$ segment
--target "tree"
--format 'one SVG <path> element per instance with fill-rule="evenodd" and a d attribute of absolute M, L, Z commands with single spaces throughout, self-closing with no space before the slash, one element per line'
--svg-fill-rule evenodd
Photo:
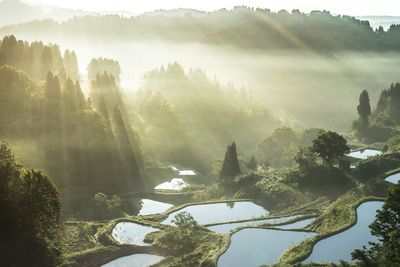
<path fill-rule="evenodd" d="M 199 228 L 198 224 L 191 215 L 190 213 L 186 212 L 180 212 L 176 214 L 172 222 L 177 226 L 178 230 L 176 234 L 177 242 L 179 249 L 182 262 L 183 261 L 185 253 L 193 250 L 198 240 L 197 240 Z"/>
<path fill-rule="evenodd" d="M 258 157 L 259 161 L 265 161 L 270 163 L 274 167 L 284 167 L 292 165 L 293 154 L 297 151 L 298 143 L 300 138 L 292 128 L 288 127 L 282 127 L 276 129 L 271 135 L 263 140 L 257 145 L 257 149 Z M 301 143 L 304 144 L 304 142 Z"/>
<path fill-rule="evenodd" d="M 253 154 L 249 161 L 247 165 L 247 168 L 252 170 L 256 170 L 257 168 L 257 162 L 254 156 Z"/>
<path fill-rule="evenodd" d="M 116 83 L 119 84 L 120 80 L 121 69 L 120 68 L 119 62 L 116 60 L 104 58 L 98 58 L 96 59 L 92 59 L 89 64 L 87 68 L 89 81 L 92 81 L 96 79 L 97 74 L 102 74 L 106 72 L 116 78 Z"/>
<path fill-rule="evenodd" d="M 388 107 L 389 104 L 390 94 L 388 89 L 386 89 L 381 92 L 381 93 L 374 112 L 377 114 L 384 112 Z"/>
<path fill-rule="evenodd" d="M 84 218 L 86 220 L 108 220 L 120 217 L 124 214 L 121 209 L 122 205 L 122 199 L 118 196 L 114 195 L 110 197 L 103 193 L 96 193 L 93 198 L 89 201 L 87 203 L 84 207 L 79 213 L 80 218 Z"/>
<path fill-rule="evenodd" d="M 353 259 L 358 260 L 358 265 L 367 267 L 378 266 L 391 266 L 396 267 L 400 266 L 400 183 L 391 187 L 387 198 L 383 206 L 382 210 L 378 211 L 374 222 L 370 226 L 371 234 L 379 238 L 379 243 L 373 243 L 370 249 L 357 250 L 352 253 Z"/>
<path fill-rule="evenodd" d="M 87 106 L 86 99 L 85 101 L 85 96 L 82 91 L 79 81 L 77 81 L 75 82 L 76 94 L 76 98 L 79 110 L 80 109 L 85 109 Z"/>
<path fill-rule="evenodd" d="M 236 146 L 235 142 L 234 142 L 228 146 L 225 156 L 222 168 L 219 176 L 223 181 L 223 183 L 227 183 L 226 182 L 224 178 L 231 178 L 241 173 L 237 155 Z"/>
<path fill-rule="evenodd" d="M 132 178 L 133 185 L 141 188 L 143 185 L 143 180 L 144 176 L 143 171 L 143 159 L 140 151 L 138 151 L 140 148 L 136 138 L 133 138 L 131 129 L 127 127 L 123 118 L 120 110 L 118 106 L 115 106 L 113 113 L 113 121 L 115 125 L 116 139 L 118 146 L 120 152 L 122 156 L 122 160 L 124 163 L 127 174 Z"/>
<path fill-rule="evenodd" d="M 48 72 L 46 78 L 46 85 L 44 95 L 46 100 L 55 101 L 60 101 L 62 95 L 61 88 L 58 76 L 56 75 L 53 76 L 52 72 Z"/>
<path fill-rule="evenodd" d="M 22 165 L 17 162 L 14 156 L 6 143 L 2 143 L 0 147 L 0 229 L 2 229 L 2 237 L 0 240 L 0 266 L 57 266 L 59 262 L 60 249 L 59 238 L 59 225 L 61 204 L 58 192 L 49 177 L 36 170 L 30 170 L 24 169 Z"/>
<path fill-rule="evenodd" d="M 363 126 L 366 127 L 368 126 L 368 121 L 369 117 L 371 114 L 371 109 L 369 97 L 367 90 L 363 90 L 359 98 L 359 104 L 357 107 L 357 111 L 359 115 L 359 119 Z"/>
<path fill-rule="evenodd" d="M 53 55 L 50 47 L 46 46 L 45 46 L 42 53 L 41 58 L 41 65 L 40 63 L 41 71 L 41 76 L 45 76 L 48 71 L 53 70 Z"/>
<path fill-rule="evenodd" d="M 63 93 L 64 107 L 67 112 L 74 112 L 78 110 L 78 102 L 76 94 L 77 92 L 75 86 L 73 82 L 70 78 L 68 78 L 65 83 L 63 90 Z"/>
<path fill-rule="evenodd" d="M 294 158 L 294 159 L 298 166 L 300 171 L 304 173 L 307 173 L 311 168 L 316 166 L 316 157 L 314 152 L 310 151 L 310 149 L 306 148 L 300 147 Z"/>
<path fill-rule="evenodd" d="M 73 80 L 77 80 L 79 79 L 79 75 L 78 62 L 76 55 L 74 51 L 69 51 L 67 48 L 64 53 L 63 59 L 65 67 L 65 70 L 67 74 L 67 76 Z"/>
<path fill-rule="evenodd" d="M 312 146 L 310 147 L 310 151 L 315 153 L 322 159 L 324 163 L 330 167 L 332 167 L 334 159 L 339 159 L 343 157 L 345 153 L 349 153 L 350 149 L 347 145 L 346 139 L 341 135 L 335 132 L 329 131 L 321 131 L 317 138 L 313 142 Z"/>
<path fill-rule="evenodd" d="M 0 66 L 6 64 L 6 57 L 4 53 L 5 52 L 0 51 Z"/>
<path fill-rule="evenodd" d="M 55 132 L 60 134 L 62 126 L 61 118 L 62 116 L 61 106 L 62 100 L 62 92 L 58 76 L 54 75 L 49 71 L 46 78 L 46 82 L 44 90 L 44 106 L 43 119 L 45 127 L 44 131 Z"/>

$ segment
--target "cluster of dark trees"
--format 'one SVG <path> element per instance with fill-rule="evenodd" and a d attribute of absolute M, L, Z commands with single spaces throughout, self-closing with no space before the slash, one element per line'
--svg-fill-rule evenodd
<path fill-rule="evenodd" d="M 63 56 L 57 45 L 46 45 L 41 42 L 35 42 L 29 43 L 21 40 L 17 40 L 13 34 L 9 36 L 5 36 L 0 42 L 0 65 L 8 65 L 23 71 L 27 74 L 34 80 L 43 80 L 49 71 L 51 71 L 59 77 L 61 81 L 65 81 L 68 77 L 77 81 L 79 73 L 77 59 L 75 52 L 66 50 Z"/>
<path fill-rule="evenodd" d="M 400 266 L 400 183 L 391 187 L 387 198 L 381 211 L 378 211 L 374 222 L 370 225 L 371 233 L 379 239 L 379 242 L 374 243 L 369 248 L 365 248 L 361 250 L 357 250 L 352 253 L 353 259 L 357 261 L 357 266 L 368 267 L 393 266 L 393 267 Z"/>
<path fill-rule="evenodd" d="M 298 150 L 298 147 L 306 147 L 312 145 L 313 140 L 317 137 L 321 129 L 315 128 L 303 129 L 294 129 L 290 127 L 282 127 L 276 129 L 267 137 L 261 140 L 257 145 L 256 153 L 257 157 L 262 164 L 266 166 L 271 166 L 277 168 L 286 167 L 290 167 L 295 163 L 294 158 Z"/>
<path fill-rule="evenodd" d="M 346 170 L 350 169 L 350 162 L 345 159 L 345 154 L 350 152 L 346 139 L 341 135 L 335 132 L 329 131 L 320 131 L 317 137 L 314 139 L 309 147 L 299 147 L 294 159 L 297 165 L 296 169 L 291 170 L 288 181 L 296 183 L 299 187 L 318 194 L 337 195 L 341 193 L 352 185 L 352 182 L 346 174 Z"/>
<path fill-rule="evenodd" d="M 234 143 L 229 144 L 226 151 L 225 156 L 222 162 L 222 165 L 217 167 L 219 171 L 217 179 L 218 185 L 221 186 L 220 189 L 237 189 L 249 186 L 250 185 L 254 185 L 256 180 L 260 177 L 253 172 L 257 171 L 258 163 L 254 155 L 252 155 L 247 163 L 245 169 L 241 168 L 235 142 Z"/>
<path fill-rule="evenodd" d="M 359 118 L 353 122 L 353 128 L 359 138 L 364 139 L 369 142 L 384 142 L 394 135 L 399 134 L 396 128 L 400 123 L 400 83 L 390 84 L 389 89 L 384 89 L 381 93 L 375 109 L 372 111 L 368 92 L 365 90 L 360 94 L 359 103 L 357 107 Z"/>
<path fill-rule="evenodd" d="M 350 167 L 350 163 L 345 156 L 350 150 L 344 137 L 336 132 L 319 130 L 317 135 L 312 139 L 309 145 L 296 146 L 297 152 L 292 155 L 293 161 L 297 165 L 289 169 L 282 176 L 287 184 L 319 195 L 323 194 L 328 195 L 337 195 L 345 191 L 353 184 L 346 172 Z M 262 179 L 262 174 L 268 173 L 268 165 L 262 163 L 258 163 L 253 155 L 243 169 L 244 164 L 240 164 L 235 141 L 227 147 L 224 159 L 221 166 L 217 166 L 219 170 L 218 177 L 218 182 L 220 189 L 233 190 L 239 190 L 251 192 L 250 194 L 259 194 L 261 189 L 254 185 Z M 293 131 L 291 128 L 281 128 L 285 133 Z M 261 171 L 261 173 L 255 173 L 258 166 L 267 171 Z M 314 131 L 311 132 L 310 139 L 314 135 Z M 271 144 L 271 150 L 275 146 L 277 144 Z M 303 134 L 309 132 L 304 130 Z"/>
<path fill-rule="evenodd" d="M 0 138 L 9 140 L 13 145 L 23 141 L 36 149 L 31 153 L 24 150 L 19 153 L 22 160 L 46 171 L 54 180 L 60 189 L 66 211 L 75 211 L 80 208 L 81 203 L 91 199 L 95 193 L 100 192 L 111 194 L 143 189 L 143 170 L 144 164 L 139 141 L 124 115 L 120 93 L 113 76 L 106 73 L 98 73 L 93 81 L 90 95 L 92 99 L 86 99 L 81 89 L 79 82 L 68 77 L 60 78 L 59 73 L 48 71 L 45 77 L 38 80 L 45 80 L 38 82 L 17 69 L 17 64 L 8 65 L 8 61 L 0 68 Z M 76 58 L 73 52 L 65 52 L 65 62 L 72 61 L 76 66 Z M 52 63 L 40 62 L 41 69 L 52 70 Z M 10 58 L 12 50 L 2 50 L 5 57 Z M 35 47 L 17 40 L 16 44 L 24 44 L 24 47 Z M 14 37 L 8 37 L 7 41 L 2 43 L 2 47 Z M 31 66 L 28 59 L 25 66 Z"/>
<path fill-rule="evenodd" d="M 141 125 L 138 130 L 149 153 L 161 161 L 169 161 L 192 167 L 207 174 L 215 158 L 224 153 L 226 140 L 236 140 L 243 148 L 244 152 L 254 148 L 257 139 L 258 141 L 277 124 L 266 108 L 252 97 L 250 92 L 244 88 L 239 90 L 232 85 L 222 85 L 215 81 L 211 81 L 202 70 L 192 70 L 185 72 L 180 64 L 174 63 L 148 73 L 144 79 L 143 89 L 133 95 L 128 108 L 129 116 L 136 124 Z"/>
<path fill-rule="evenodd" d="M 26 169 L 16 160 L 7 143 L 0 143 L 0 229 L 3 231 L 0 239 L 0 266 L 57 266 L 60 262 L 61 249 L 59 241 L 60 226 L 59 222 L 60 218 L 61 204 L 58 191 L 52 182 L 49 177 L 37 170 L 31 169 Z"/>
<path fill-rule="evenodd" d="M 110 75 L 113 76 L 117 83 L 118 86 L 120 82 L 120 77 L 121 71 L 119 63 L 117 60 L 110 59 L 104 58 L 95 58 L 90 61 L 90 62 L 87 68 L 88 76 L 88 80 L 91 81 L 95 80 L 97 75 L 106 72 Z"/>
<path fill-rule="evenodd" d="M 398 50 L 400 42 L 400 25 L 392 25 L 386 32 L 382 28 L 372 29 L 368 21 L 362 21 L 350 16 L 333 15 L 326 11 L 313 11 L 309 15 L 294 9 L 291 13 L 284 10 L 273 12 L 267 9 L 254 9 L 241 6 L 230 10 L 223 9 L 198 16 L 190 14 L 183 16 L 170 16 L 162 14 L 155 14 L 151 16 L 141 16 L 128 18 L 115 15 L 76 17 L 60 24 L 51 20 L 38 21 L 17 25 L 3 27 L 0 32 L 4 34 L 17 33 L 29 33 L 34 32 L 39 35 L 58 34 L 71 37 L 86 38 L 90 37 L 102 40 L 106 36 L 110 39 L 118 40 L 125 39 L 164 39 L 182 42 L 200 42 L 212 44 L 227 44 L 245 48 L 264 49 L 280 49 L 284 48 L 305 49 L 312 49 L 321 51 L 344 50 Z"/>

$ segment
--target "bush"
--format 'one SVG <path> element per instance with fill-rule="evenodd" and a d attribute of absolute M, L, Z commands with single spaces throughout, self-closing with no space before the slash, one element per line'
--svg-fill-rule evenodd
<path fill-rule="evenodd" d="M 318 194 L 323 193 L 330 195 L 337 195 L 343 192 L 348 188 L 353 185 L 352 181 L 346 174 L 343 170 L 336 168 L 323 166 L 321 165 L 317 165 L 307 170 L 309 171 L 304 172 L 297 170 L 293 170 L 289 175 L 289 181 L 298 183 L 299 187 Z"/>
<path fill-rule="evenodd" d="M 78 214 L 79 217 L 86 220 L 106 220 L 121 217 L 125 214 L 123 212 L 121 209 L 122 202 L 120 197 L 116 196 L 109 198 L 103 193 L 96 193 L 92 199 L 88 203 Z"/>
<path fill-rule="evenodd" d="M 390 170 L 398 168 L 400 165 L 400 153 L 394 153 L 390 154 L 385 154 L 377 157 L 373 157 L 359 162 L 356 171 L 356 177 L 360 180 L 367 180 L 375 177 Z"/>

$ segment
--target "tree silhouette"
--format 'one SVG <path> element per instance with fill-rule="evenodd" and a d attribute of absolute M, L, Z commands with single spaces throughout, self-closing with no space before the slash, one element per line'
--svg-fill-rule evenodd
<path fill-rule="evenodd" d="M 377 212 L 376 219 L 370 226 L 372 235 L 373 235 L 379 238 L 379 242 L 373 244 L 369 249 L 357 250 L 352 253 L 353 259 L 358 260 L 359 266 L 400 266 L 400 184 L 396 184 L 390 190 L 387 199 L 386 199 L 382 209 Z"/>
<path fill-rule="evenodd" d="M 368 121 L 369 117 L 371 114 L 371 109 L 369 97 L 367 90 L 363 90 L 359 98 L 359 104 L 357 107 L 357 111 L 359 115 L 359 119 L 361 123 L 364 127 L 367 127 L 368 125 Z"/>
<path fill-rule="evenodd" d="M 65 70 L 68 77 L 75 81 L 79 79 L 79 75 L 78 62 L 75 52 L 67 49 L 64 53 L 63 59 L 65 67 Z"/>
<path fill-rule="evenodd" d="M 177 241 L 179 248 L 182 262 L 184 260 L 184 254 L 188 251 L 192 251 L 197 242 L 197 235 L 199 227 L 197 223 L 190 213 L 186 212 L 177 213 L 172 221 L 178 228 L 177 235 Z"/>
<path fill-rule="evenodd" d="M 59 262 L 60 246 L 57 241 L 59 236 L 59 225 L 61 205 L 59 194 L 49 177 L 36 170 L 27 170 L 17 161 L 6 143 L 1 143 L 0 148 L 0 229 L 4 229 L 0 243 L 0 266 L 57 266 Z"/>
<path fill-rule="evenodd" d="M 247 169 L 248 168 L 252 170 L 256 170 L 257 168 L 257 162 L 253 154 L 249 161 L 247 165 Z"/>
<path fill-rule="evenodd" d="M 323 161 L 327 165 L 331 167 L 333 166 L 333 162 L 335 159 L 339 159 L 343 157 L 346 152 L 347 154 L 350 150 L 344 137 L 335 132 L 329 131 L 321 131 L 317 138 L 313 142 L 312 146 L 310 147 L 310 151 L 316 153 Z"/>
<path fill-rule="evenodd" d="M 237 175 L 241 173 L 237 155 L 236 146 L 235 142 L 234 142 L 228 146 L 222 168 L 219 176 L 222 181 L 222 183 L 227 184 L 229 184 L 229 181 L 225 178 L 232 178 Z"/>

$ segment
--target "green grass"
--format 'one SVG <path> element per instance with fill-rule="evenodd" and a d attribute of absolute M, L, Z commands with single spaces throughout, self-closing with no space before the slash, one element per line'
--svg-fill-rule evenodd
<path fill-rule="evenodd" d="M 154 266 L 215 266 L 217 255 L 220 253 L 221 247 L 224 247 L 227 241 L 227 237 L 223 235 L 212 232 L 204 228 L 200 233 L 201 235 L 201 239 L 200 244 L 196 247 L 194 251 L 185 255 L 183 261 L 181 259 L 179 255 L 171 256 L 166 258 Z M 158 240 L 165 232 L 154 232 L 149 234 L 150 235 L 150 239 L 154 240 L 153 244 L 156 248 L 158 245 Z"/>
<path fill-rule="evenodd" d="M 102 226 L 102 224 L 98 224 L 90 222 L 84 222 L 78 221 L 80 222 L 65 222 L 64 227 L 62 234 L 62 246 L 64 250 L 64 254 L 67 255 L 86 250 L 95 248 L 99 245 L 94 236 L 98 228 Z"/>

